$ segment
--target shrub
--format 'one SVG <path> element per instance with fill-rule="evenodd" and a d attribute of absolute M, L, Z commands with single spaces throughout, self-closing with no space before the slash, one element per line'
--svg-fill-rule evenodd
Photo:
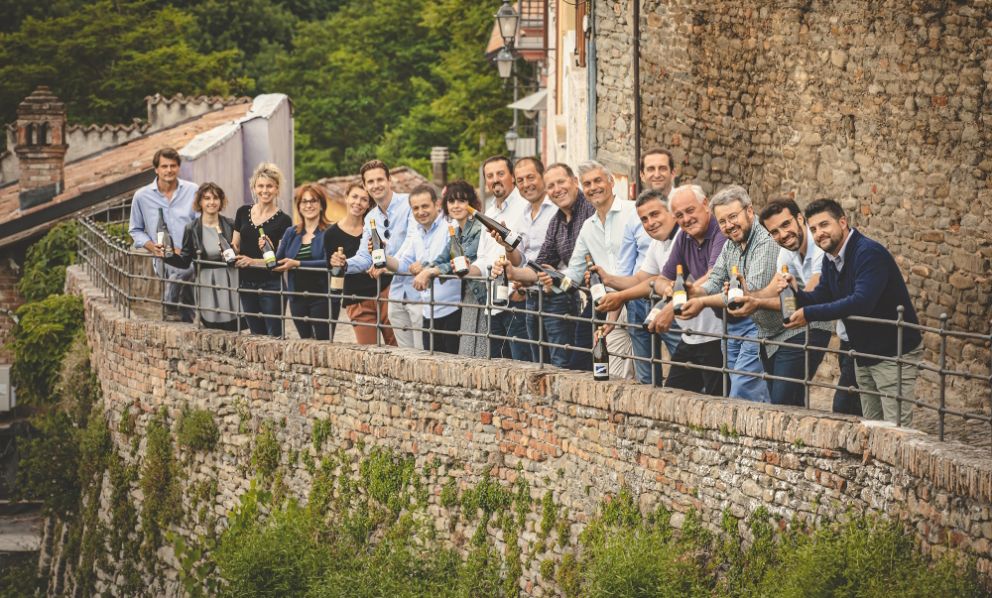
<path fill-rule="evenodd" d="M 178 477 L 179 473 L 178 465 L 174 456 L 170 432 L 163 413 L 158 413 L 147 426 L 146 452 L 139 482 L 143 497 L 141 516 L 142 529 L 144 533 L 144 543 L 142 547 L 142 555 L 149 570 L 156 560 L 155 552 L 162 543 L 162 530 L 178 520 L 182 513 L 181 497 Z"/>
<path fill-rule="evenodd" d="M 52 295 L 62 293 L 64 288 L 66 267 L 76 262 L 78 224 L 74 221 L 67 221 L 57 225 L 28 249 L 24 266 L 23 274 L 18 284 L 18 290 L 27 302 L 40 301 Z"/>
<path fill-rule="evenodd" d="M 12 381 L 17 386 L 19 402 L 37 406 L 56 402 L 55 388 L 62 359 L 83 322 L 83 303 L 81 297 L 73 296 L 53 295 L 43 300 L 21 306 L 17 311 L 18 322 L 12 332 L 11 346 L 14 354 L 14 363 L 12 369 Z"/>
<path fill-rule="evenodd" d="M 181 414 L 177 423 L 177 440 L 180 445 L 195 451 L 210 451 L 214 449 L 219 438 L 219 431 L 212 414 L 208 411 L 200 409 L 184 410 Z"/>
<path fill-rule="evenodd" d="M 17 478 L 17 493 L 19 498 L 42 500 L 46 513 L 64 516 L 78 512 L 81 491 L 79 477 L 79 439 L 72 421 L 66 413 L 55 410 L 48 410 L 32 418 L 32 431 L 29 436 L 20 438 Z"/>

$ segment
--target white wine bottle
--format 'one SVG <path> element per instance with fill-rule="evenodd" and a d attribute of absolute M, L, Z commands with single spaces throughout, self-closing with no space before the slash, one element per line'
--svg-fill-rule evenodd
<path fill-rule="evenodd" d="M 677 264 L 677 274 L 674 282 L 672 296 L 672 303 L 675 315 L 681 315 L 682 309 L 688 298 L 687 295 L 683 274 L 683 268 L 681 264 Z"/>
<path fill-rule="evenodd" d="M 743 302 L 744 292 L 742 288 L 738 277 L 739 275 L 737 266 L 732 266 L 728 292 L 727 295 L 727 303 L 730 309 L 738 309 L 743 306 Z"/>
<path fill-rule="evenodd" d="M 798 309 L 797 300 L 794 292 L 790 285 L 787 285 L 780 294 L 780 304 L 783 323 L 788 323 L 792 316 Z M 782 274 L 788 274 L 788 266 L 784 265 L 782 267 Z"/>
<path fill-rule="evenodd" d="M 275 252 L 271 242 L 265 235 L 263 227 L 259 227 L 258 230 L 259 238 L 264 240 L 262 251 L 262 256 L 266 266 L 270 270 L 276 267 L 277 264 Z"/>
<path fill-rule="evenodd" d="M 379 268 L 384 268 L 386 265 L 386 258 L 384 246 L 384 243 L 376 228 L 376 222 L 373 218 L 370 222 L 370 239 L 372 246 L 372 250 L 371 255 L 374 267 Z"/>
<path fill-rule="evenodd" d="M 330 290 L 339 292 L 344 290 L 346 266 L 332 266 L 331 271 Z M 344 257 L 343 247 L 338 247 L 336 253 L 343 257 Z"/>

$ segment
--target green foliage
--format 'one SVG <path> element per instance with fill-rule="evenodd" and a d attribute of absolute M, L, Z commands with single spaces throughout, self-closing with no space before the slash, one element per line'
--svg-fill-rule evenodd
<path fill-rule="evenodd" d="M 39 301 L 25 304 L 17 310 L 18 323 L 14 326 L 10 343 L 14 356 L 12 371 L 12 382 L 18 387 L 18 399 L 20 403 L 35 406 L 51 405 L 59 400 L 54 391 L 62 359 L 70 344 L 83 322 L 83 302 L 79 296 L 53 295 Z"/>
<path fill-rule="evenodd" d="M 72 122 L 117 122 L 144 115 L 144 97 L 158 92 L 167 95 L 182 92 L 188 94 L 228 94 L 245 90 L 252 86 L 249 78 L 235 74 L 242 55 L 235 49 L 205 53 L 197 51 L 196 28 L 193 16 L 169 5 L 161 5 L 150 0 L 99 0 L 92 2 L 80 2 L 68 11 L 24 19 L 17 30 L 0 36 L 0 78 L 6 82 L 0 93 L 0 112 L 6 121 L 11 121 L 17 104 L 39 84 L 48 84 L 66 104 Z"/>
<path fill-rule="evenodd" d="M 265 422 L 261 427 L 256 439 L 255 447 L 252 454 L 252 465 L 259 476 L 265 480 L 270 480 L 278 467 L 280 460 L 280 448 L 271 422 Z"/>
<path fill-rule="evenodd" d="M 44 589 L 43 580 L 38 574 L 37 557 L 30 553 L 26 553 L 19 557 L 8 555 L 4 556 L 4 566 L 0 571 L 0 598 L 22 598 L 26 596 L 33 596 Z"/>
<path fill-rule="evenodd" d="M 146 451 L 139 482 L 143 497 L 141 512 L 141 523 L 144 539 L 141 549 L 142 557 L 148 570 L 152 571 L 157 560 L 155 552 L 162 544 L 164 530 L 180 519 L 182 512 L 181 492 L 179 482 L 179 469 L 173 451 L 171 434 L 164 413 L 158 413 L 149 423 L 146 430 Z"/>
<path fill-rule="evenodd" d="M 325 442 L 330 436 L 332 432 L 332 425 L 330 420 L 318 420 L 313 423 L 312 436 L 312 442 L 315 451 L 319 452 L 322 448 Z"/>
<path fill-rule="evenodd" d="M 32 418 L 33 433 L 26 438 L 20 439 L 17 481 L 17 491 L 20 498 L 42 500 L 46 512 L 65 515 L 77 512 L 80 498 L 79 467 L 79 440 L 71 418 L 63 411 L 51 410 Z"/>
<path fill-rule="evenodd" d="M 75 220 L 58 223 L 43 237 L 31 245 L 27 251 L 22 276 L 18 282 L 18 291 L 27 302 L 39 301 L 51 295 L 63 293 L 66 267 L 74 264 L 76 260 L 78 225 Z"/>
<path fill-rule="evenodd" d="M 183 410 L 177 422 L 177 441 L 179 445 L 195 451 L 213 451 L 219 438 L 219 430 L 211 412 L 201 409 Z"/>
<path fill-rule="evenodd" d="M 380 504 L 387 507 L 394 517 L 406 506 L 405 502 L 409 498 L 402 492 L 413 480 L 415 471 L 413 457 L 400 458 L 388 450 L 378 447 L 373 447 L 368 457 L 361 463 L 360 470 L 363 485 L 369 496 Z"/>

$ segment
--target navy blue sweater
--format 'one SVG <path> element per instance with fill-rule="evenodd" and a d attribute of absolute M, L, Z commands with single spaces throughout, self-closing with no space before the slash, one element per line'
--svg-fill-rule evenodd
<path fill-rule="evenodd" d="M 843 320 L 852 346 L 856 351 L 885 356 L 897 356 L 897 328 L 893 325 L 849 320 L 849 316 L 861 316 L 896 321 L 898 305 L 904 306 L 904 321 L 915 324 L 919 322 L 906 286 L 894 258 L 881 244 L 851 228 L 850 237 L 844 250 L 844 263 L 841 273 L 828 257 L 824 255 L 820 282 L 811 293 L 797 292 L 797 303 L 804 308 L 805 317 L 809 321 Z M 921 335 L 917 329 L 903 328 L 902 354 L 906 354 L 920 345 Z M 880 360 L 864 357 L 856 357 L 859 366 L 875 365 Z"/>

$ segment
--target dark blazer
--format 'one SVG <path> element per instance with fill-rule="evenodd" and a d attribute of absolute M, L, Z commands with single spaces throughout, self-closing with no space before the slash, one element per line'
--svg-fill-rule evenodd
<path fill-rule="evenodd" d="M 184 230 L 182 247 L 179 253 L 165 260 L 170 265 L 181 268 L 188 268 L 195 258 L 200 257 L 200 253 L 204 251 L 202 217 L 198 217 L 187 225 Z M 233 230 L 233 222 L 225 216 L 219 214 L 219 221 L 221 229 L 221 233 L 228 242 L 232 242 Z M 205 264 L 201 267 L 226 267 L 226 265 L 218 264 Z"/>
<path fill-rule="evenodd" d="M 290 226 L 284 232 L 276 253 L 277 260 L 285 258 L 295 259 L 300 249 L 304 233 L 298 233 L 295 226 Z M 300 267 L 309 268 L 318 268 L 329 269 L 329 264 L 324 245 L 324 231 L 316 231 L 311 242 L 311 259 L 301 261 Z M 292 270 L 287 272 L 288 288 L 290 292 L 295 291 L 297 275 L 307 275 L 322 287 L 322 292 L 327 292 L 327 275 L 316 277 L 316 273 L 306 272 L 299 272 Z"/>
<path fill-rule="evenodd" d="M 852 346 L 856 351 L 885 356 L 898 355 L 896 325 L 848 320 L 851 315 L 896 321 L 898 305 L 904 307 L 903 320 L 908 323 L 919 324 L 918 319 L 902 275 L 892 255 L 879 243 L 852 229 L 844 253 L 844 263 L 840 273 L 830 258 L 824 255 L 820 283 L 809 293 L 801 291 L 796 294 L 798 304 L 804 308 L 804 315 L 808 321 L 843 320 Z M 919 347 L 922 339 L 920 331 L 909 327 L 903 329 L 902 355 Z M 867 357 L 856 357 L 857 365 L 866 366 L 877 364 L 880 360 Z"/>

